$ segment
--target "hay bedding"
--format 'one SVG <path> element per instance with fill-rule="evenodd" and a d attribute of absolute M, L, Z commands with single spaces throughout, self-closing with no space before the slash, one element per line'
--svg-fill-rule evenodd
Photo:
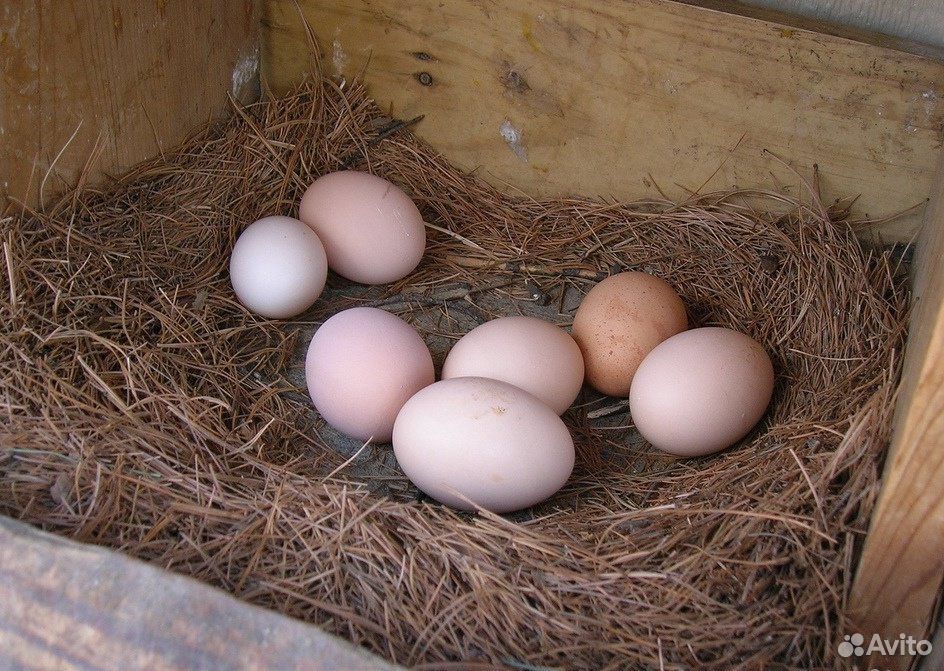
<path fill-rule="evenodd" d="M 244 599 L 311 622 L 400 663 L 426 669 L 560 668 L 565 669 L 834 667 L 856 554 L 875 501 L 905 332 L 906 289 L 886 256 L 861 252 L 838 207 L 826 211 L 813 193 L 806 204 L 759 192 L 773 211 L 791 205 L 791 216 L 766 214 L 733 193 L 702 195 L 678 205 L 658 200 L 622 203 L 584 198 L 540 200 L 504 195 L 453 167 L 406 131 L 393 128 L 358 83 L 342 88 L 327 80 L 242 110 L 169 154 L 123 176 L 105 191 L 79 190 L 41 212 L 19 211 L 3 219 L 4 283 L 0 305 L 2 398 L 0 511 L 83 541 L 98 543 L 222 587 Z M 306 334 L 331 313 L 354 304 L 380 304 L 418 325 L 441 360 L 448 344 L 475 324 L 500 314 L 540 314 L 567 325 L 581 292 L 613 269 L 645 269 L 667 277 L 679 288 L 695 322 L 743 329 L 763 342 L 774 357 L 779 383 L 767 421 L 742 446 L 711 458 L 677 461 L 655 454 L 631 430 L 625 408 L 587 392 L 565 418 L 578 440 L 578 467 L 564 491 L 538 509 L 513 517 L 461 514 L 419 497 L 396 469 L 386 446 L 359 449 L 322 425 L 297 384 Z M 428 253 L 417 271 L 397 286 L 367 290 L 333 278 L 324 299 L 301 320 L 289 324 L 257 319 L 236 304 L 226 276 L 228 253 L 240 228 L 265 213 L 291 213 L 311 178 L 343 165 L 374 171 L 405 187 L 430 223 Z"/>

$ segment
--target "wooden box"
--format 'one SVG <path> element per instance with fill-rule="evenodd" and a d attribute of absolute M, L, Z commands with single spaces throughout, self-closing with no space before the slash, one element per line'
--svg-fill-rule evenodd
<path fill-rule="evenodd" d="M 932 49 L 768 14 L 734 14 L 734 3 L 691 4 L 661 0 L 613 3 L 504 0 L 402 3 L 391 0 L 253 0 L 201 2 L 130 0 L 96 3 L 42 0 L 0 7 L 0 55 L 4 64 L 0 103 L 0 160 L 3 191 L 36 204 L 80 178 L 91 181 L 161 152 L 212 117 L 229 113 L 229 97 L 252 101 L 262 86 L 280 93 L 304 76 L 310 58 L 302 14 L 321 46 L 328 73 L 342 77 L 363 76 L 376 99 L 401 119 L 426 114 L 416 132 L 463 168 L 477 168 L 495 184 L 537 195 L 574 192 L 632 199 L 662 187 L 673 197 L 704 186 L 752 186 L 795 181 L 790 165 L 802 171 L 818 160 L 826 197 L 861 193 L 857 211 L 874 215 L 908 212 L 865 233 L 871 243 L 913 245 L 915 300 L 893 440 L 878 505 L 859 564 L 849 614 L 864 633 L 931 635 L 944 572 L 944 225 L 944 54 Z M 392 667 L 319 630 L 240 602 L 213 589 L 108 551 L 64 541 L 5 518 L 0 520 L 0 667 L 40 669 L 164 669 L 219 668 L 378 669 Z M 873 660 L 872 667 L 905 668 L 909 658 Z"/>

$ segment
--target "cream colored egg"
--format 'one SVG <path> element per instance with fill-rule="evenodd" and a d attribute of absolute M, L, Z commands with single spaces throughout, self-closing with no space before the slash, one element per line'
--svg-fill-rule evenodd
<path fill-rule="evenodd" d="M 412 395 L 435 381 L 432 356 L 422 338 L 412 327 L 397 316 L 376 308 L 359 307 L 342 311 L 329 318 L 315 333 L 308 348 L 306 360 L 306 381 L 314 406 L 329 424 L 343 433 L 364 441 L 371 439 L 376 442 L 389 442 L 398 412 Z"/>
<path fill-rule="evenodd" d="M 414 484 L 434 499 L 460 509 L 471 510 L 477 505 L 493 512 L 510 512 L 528 507 L 547 499 L 565 484 L 574 466 L 574 445 L 567 428 L 556 413 L 532 395 L 508 383 L 485 378 L 465 377 L 440 381 L 420 391 L 405 404 L 397 417 L 393 434 L 393 446 L 399 465 Z"/>
<path fill-rule="evenodd" d="M 490 378 L 510 383 L 532 394 L 552 408 L 557 414 L 561 414 L 573 403 L 581 388 L 584 375 L 583 357 L 573 338 L 562 329 L 541 319 L 524 316 L 512 316 L 492 320 L 477 327 L 465 335 L 453 346 L 444 363 L 442 374 L 443 379 L 474 376 Z"/>
<path fill-rule="evenodd" d="M 769 356 L 758 342 L 744 334 L 724 328 L 709 327 L 690 330 L 671 337 L 653 349 L 639 367 L 633 380 L 629 399 L 632 418 L 640 434 L 658 449 L 681 456 L 705 455 L 729 447 L 746 436 L 762 417 L 771 399 L 774 385 L 774 372 Z"/>
<path fill-rule="evenodd" d="M 323 242 L 330 268 L 344 277 L 363 284 L 384 284 L 401 279 L 414 270 L 422 258 L 425 248 L 425 226 L 420 213 L 413 201 L 399 187 L 384 179 L 366 172 L 342 171 L 328 174 L 319 178 L 307 189 L 300 203 L 299 218 L 313 228 Z"/>
<path fill-rule="evenodd" d="M 288 318 L 298 315 L 310 307 L 322 293 L 326 281 L 327 265 L 325 250 L 317 235 L 301 221 L 286 216 L 269 216 L 255 222 L 246 228 L 238 238 L 231 255 L 229 268 L 232 285 L 239 301 L 254 313 L 271 318 Z"/>

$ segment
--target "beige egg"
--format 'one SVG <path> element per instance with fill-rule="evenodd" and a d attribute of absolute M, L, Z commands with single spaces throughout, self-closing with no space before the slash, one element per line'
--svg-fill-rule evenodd
<path fill-rule="evenodd" d="M 308 390 L 316 409 L 330 425 L 349 436 L 366 441 L 389 442 L 396 417 L 409 397 L 435 381 L 432 358 L 424 341 L 412 327 L 397 316 L 376 308 L 359 307 L 342 311 L 329 318 L 315 333 L 308 348 L 306 360 L 306 378 Z"/>
<path fill-rule="evenodd" d="M 254 313 L 271 318 L 288 318 L 298 315 L 310 307 L 321 294 L 325 285 L 328 268 L 324 248 L 317 235 L 301 221 L 286 216 L 269 216 L 254 222 L 241 233 L 232 251 L 229 267 L 231 283 L 240 302 Z"/>
<path fill-rule="evenodd" d="M 424 221 L 415 204 L 399 187 L 384 179 L 366 172 L 343 171 L 327 174 L 317 179 L 306 191 L 300 203 L 299 218 L 314 229 L 324 244 L 329 267 L 343 277 L 365 284 L 384 284 L 401 279 L 414 270 L 422 258 L 426 242 Z"/>
<path fill-rule="evenodd" d="M 461 338 L 450 351 L 443 365 L 442 378 L 471 377 L 485 377 L 510 383 L 532 394 L 552 408 L 557 414 L 561 414 L 573 403 L 581 388 L 584 375 L 583 359 L 579 348 L 571 336 L 555 325 L 537 318 L 522 316 L 513 316 L 491 320 L 477 327 Z"/>
<path fill-rule="evenodd" d="M 399 465 L 416 486 L 434 499 L 460 509 L 471 510 L 476 506 L 498 513 L 520 510 L 545 500 L 563 486 L 571 474 L 575 459 L 574 445 L 567 428 L 556 413 L 532 395 L 510 384 L 486 378 L 466 377 L 440 381 L 420 391 L 407 402 L 396 419 L 393 435 L 393 447 Z"/>
<path fill-rule="evenodd" d="M 705 455 L 729 447 L 747 435 L 763 415 L 771 399 L 774 385 L 774 372 L 769 356 L 758 342 L 746 335 L 729 329 L 711 327 L 690 330 L 671 337 L 653 349 L 638 368 L 629 397 L 632 418 L 640 434 L 654 446 L 664 451 L 681 456 Z"/>
<path fill-rule="evenodd" d="M 686 329 L 688 325 L 685 307 L 675 290 L 663 279 L 641 272 L 625 272 L 610 277 L 595 285 L 583 299 L 576 313 L 572 330 L 573 337 L 581 349 L 586 369 L 586 381 L 600 392 L 614 396 L 628 395 L 634 374 L 645 356 L 662 341 Z"/>

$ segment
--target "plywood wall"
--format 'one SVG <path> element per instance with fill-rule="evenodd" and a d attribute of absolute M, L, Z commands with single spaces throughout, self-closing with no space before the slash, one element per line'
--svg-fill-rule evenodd
<path fill-rule="evenodd" d="M 91 176 L 121 170 L 176 143 L 212 116 L 227 111 L 228 95 L 252 96 L 258 64 L 259 9 L 257 0 L 98 0 L 38 0 L 36 2 L 0 2 L 0 193 L 36 202 L 42 184 L 46 199 L 72 182 L 92 155 Z"/>
<path fill-rule="evenodd" d="M 542 196 L 579 192 L 627 199 L 655 193 L 656 184 L 676 198 L 690 189 L 785 185 L 800 193 L 799 179 L 780 159 L 807 177 L 818 163 L 827 199 L 859 194 L 858 213 L 881 217 L 921 203 L 927 199 L 944 127 L 944 65 L 919 56 L 762 20 L 664 0 L 609 3 L 504 0 L 406 3 L 391 0 L 265 0 L 264 76 L 275 91 L 284 90 L 303 77 L 309 62 L 300 10 L 319 39 L 332 75 L 350 77 L 362 73 L 377 102 L 404 118 L 426 114 L 415 130 L 459 166 L 475 169 L 496 184 Z M 920 208 L 881 230 L 885 240 L 909 240 L 922 219 Z"/>

